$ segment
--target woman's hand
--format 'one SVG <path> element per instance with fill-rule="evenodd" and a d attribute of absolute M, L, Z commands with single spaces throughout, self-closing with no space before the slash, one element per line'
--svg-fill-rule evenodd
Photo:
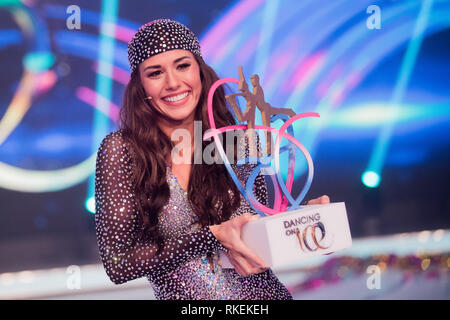
<path fill-rule="evenodd" d="M 322 196 L 308 201 L 307 204 L 307 205 L 320 204 L 329 204 L 330 202 L 330 200 L 328 196 L 326 195 L 322 195 Z"/>
<path fill-rule="evenodd" d="M 269 268 L 261 267 L 256 267 L 252 265 L 250 261 L 236 251 L 229 249 L 229 250 L 226 254 L 230 262 L 238 273 L 239 274 L 246 277 L 248 276 L 266 271 Z"/>
<path fill-rule="evenodd" d="M 247 222 L 257 220 L 259 216 L 253 216 L 248 213 L 244 213 L 244 214 L 222 223 L 219 225 L 210 226 L 210 230 L 220 243 L 221 242 L 223 246 L 229 249 L 227 255 L 231 263 L 239 274 L 243 276 L 248 276 L 252 274 L 260 273 L 266 270 L 264 263 L 253 251 L 249 249 L 241 239 L 241 229 Z"/>

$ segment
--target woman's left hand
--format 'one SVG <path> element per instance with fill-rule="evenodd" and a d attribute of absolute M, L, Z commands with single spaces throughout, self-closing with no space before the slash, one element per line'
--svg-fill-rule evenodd
<path fill-rule="evenodd" d="M 322 196 L 308 201 L 307 204 L 307 205 L 320 204 L 329 204 L 330 202 L 330 200 L 328 196 L 326 195 L 322 195 Z"/>

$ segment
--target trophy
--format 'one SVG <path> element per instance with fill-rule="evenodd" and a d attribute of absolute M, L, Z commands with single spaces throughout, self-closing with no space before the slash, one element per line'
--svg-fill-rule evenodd
<path fill-rule="evenodd" d="M 294 136 L 292 123 L 302 118 L 320 117 L 319 113 L 311 112 L 297 114 L 290 108 L 277 108 L 266 102 L 258 74 L 250 77 L 253 88 L 251 92 L 245 79 L 242 67 L 238 66 L 239 80 L 232 78 L 220 79 L 213 84 L 208 94 L 208 116 L 211 129 L 204 135 L 204 139 L 214 138 L 218 152 L 231 177 L 241 193 L 253 208 L 263 217 L 255 221 L 249 222 L 242 227 L 241 237 L 243 242 L 261 258 L 267 267 L 277 267 L 310 257 L 334 252 L 351 247 L 352 240 L 344 202 L 316 205 L 300 205 L 311 184 L 313 173 L 313 163 L 308 151 Z M 234 172 L 226 155 L 219 135 L 236 129 L 264 131 L 266 136 L 266 146 L 264 154 L 259 151 L 253 134 L 248 135 L 249 149 L 249 156 L 239 160 L 237 166 L 251 160 L 256 164 L 244 186 Z M 215 90 L 221 85 L 228 82 L 237 83 L 240 93 L 226 95 L 226 99 L 234 110 L 238 121 L 248 123 L 220 128 L 216 128 L 213 116 L 212 102 Z M 274 191 L 273 209 L 262 204 L 253 196 L 253 186 L 258 173 L 270 176 Z M 295 147 L 299 148 L 305 157 L 308 165 L 307 182 L 296 199 L 291 194 L 294 176 L 295 162 Z M 282 177 L 280 169 L 280 155 L 284 152 L 289 152 L 289 162 L 286 182 Z M 221 265 L 226 268 L 233 268 L 225 254 L 221 253 L 220 260 Z M 241 95 L 246 101 L 246 108 L 243 113 L 235 100 Z M 262 126 L 254 124 L 256 108 L 261 112 Z M 285 121 L 280 129 L 272 128 L 270 123 L 278 119 Z M 281 138 L 287 139 L 289 143 L 281 148 Z M 276 135 L 274 145 L 272 141 L 272 135 Z"/>

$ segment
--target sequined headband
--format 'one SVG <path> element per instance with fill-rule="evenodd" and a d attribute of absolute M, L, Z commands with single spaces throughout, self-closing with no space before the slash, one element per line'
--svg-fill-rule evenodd
<path fill-rule="evenodd" d="M 158 19 L 141 26 L 132 39 L 128 44 L 128 58 L 132 74 L 137 69 L 140 63 L 157 54 L 171 50 L 180 49 L 187 50 L 200 57 L 202 57 L 199 41 L 193 33 L 187 27 L 180 23 L 169 19 Z"/>

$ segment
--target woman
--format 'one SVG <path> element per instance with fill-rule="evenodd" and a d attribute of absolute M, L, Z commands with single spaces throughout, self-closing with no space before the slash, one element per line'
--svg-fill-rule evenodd
<path fill-rule="evenodd" d="M 128 54 L 131 70 L 131 79 L 125 91 L 123 106 L 121 110 L 121 129 L 106 135 L 98 151 L 95 188 L 96 208 L 96 230 L 100 254 L 107 274 L 114 283 L 120 284 L 146 275 L 159 299 L 292 299 L 290 294 L 273 273 L 240 239 L 240 230 L 244 224 L 256 218 L 254 211 L 240 195 L 224 166 L 218 163 L 206 164 L 175 163 L 171 158 L 174 142 L 170 140 L 175 129 L 185 129 L 194 137 L 194 120 L 202 121 L 203 131 L 209 128 L 206 111 L 206 96 L 210 87 L 218 78 L 214 71 L 203 61 L 198 40 L 183 24 L 170 20 L 156 20 L 141 27 L 129 43 Z M 215 121 L 218 127 L 232 125 L 236 122 L 226 106 L 224 90 L 219 87 L 214 96 Z M 256 196 L 262 203 L 266 203 L 266 191 L 263 177 L 259 176 L 255 184 Z M 225 251 L 235 269 L 222 269 L 218 259 L 219 251 Z M 246 182 L 252 167 L 236 167 L 239 178 Z M 309 203 L 318 203 L 330 201 L 325 196 Z"/>

